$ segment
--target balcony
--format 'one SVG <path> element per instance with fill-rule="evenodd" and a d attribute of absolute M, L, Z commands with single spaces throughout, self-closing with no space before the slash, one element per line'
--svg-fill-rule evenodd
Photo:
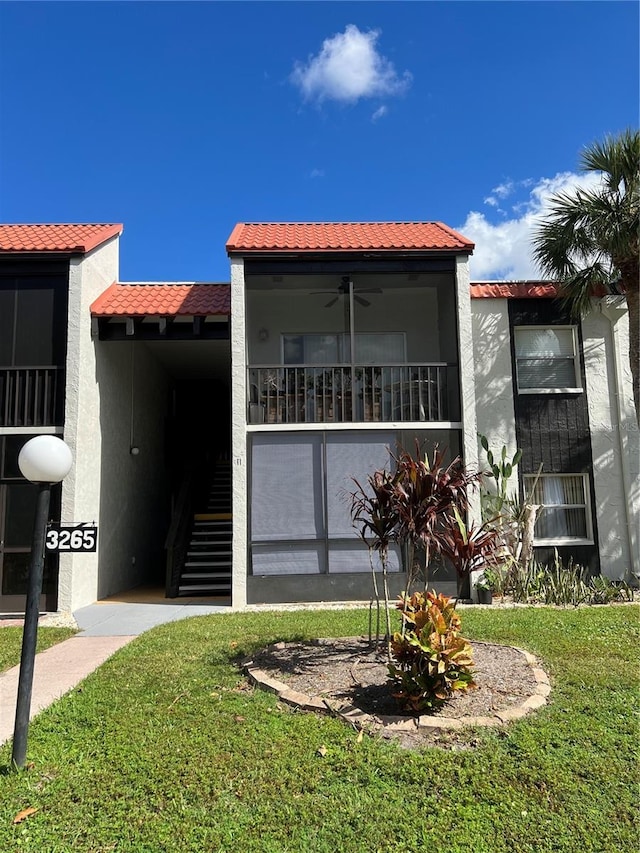
<path fill-rule="evenodd" d="M 0 427 L 37 427 L 62 425 L 63 412 L 64 369 L 54 366 L 21 367 L 0 368 Z"/>
<path fill-rule="evenodd" d="M 248 422 L 255 424 L 350 423 L 395 422 L 441 422 L 459 419 L 457 365 L 443 363 L 380 365 L 308 365 L 294 366 L 270 365 L 248 368 Z"/>

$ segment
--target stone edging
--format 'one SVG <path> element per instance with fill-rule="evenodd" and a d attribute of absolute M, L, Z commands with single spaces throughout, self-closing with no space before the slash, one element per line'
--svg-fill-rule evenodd
<path fill-rule="evenodd" d="M 520 648 L 508 646 L 523 655 L 530 667 L 536 683 L 533 693 L 521 703 L 489 716 L 464 716 L 459 718 L 425 715 L 416 718 L 403 715 L 371 715 L 348 703 L 333 702 L 316 696 L 312 696 L 293 690 L 286 684 L 272 677 L 248 660 L 243 667 L 251 682 L 263 689 L 274 693 L 286 704 L 307 711 L 329 714 L 340 717 L 358 730 L 377 731 L 382 729 L 386 731 L 409 732 L 419 729 L 440 730 L 457 730 L 470 727 L 486 726 L 496 726 L 522 718 L 534 710 L 544 706 L 551 691 L 549 678 L 533 655 Z M 319 639 L 311 642 L 320 645 L 335 642 L 335 640 L 352 638 L 332 638 L 327 640 Z M 274 650 L 286 648 L 286 643 L 280 642 L 267 647 Z M 476 642 L 472 645 L 500 645 Z"/>

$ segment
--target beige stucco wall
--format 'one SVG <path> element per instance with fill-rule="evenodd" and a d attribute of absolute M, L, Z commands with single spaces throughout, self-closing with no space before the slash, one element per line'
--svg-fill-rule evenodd
<path fill-rule="evenodd" d="M 628 580 L 631 571 L 639 574 L 638 533 L 640 526 L 640 456 L 628 354 L 628 316 L 621 301 L 601 300 L 583 321 L 582 328 L 585 363 L 585 379 L 588 398 L 592 448 L 594 484 L 598 525 L 598 536 L 602 574 L 614 579 L 623 578 Z"/>

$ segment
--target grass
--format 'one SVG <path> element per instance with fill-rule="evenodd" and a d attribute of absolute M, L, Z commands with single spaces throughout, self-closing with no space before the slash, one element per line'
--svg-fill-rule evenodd
<path fill-rule="evenodd" d="M 201 617 L 158 627 L 126 646 L 81 686 L 42 714 L 31 727 L 29 746 L 30 771 L 9 773 L 10 745 L 0 749 L 5 775 L 0 781 L 0 849 L 3 853 L 79 851 L 232 853 L 399 853 L 435 849 L 459 853 L 550 853 L 559 851 L 589 853 L 638 849 L 638 732 L 635 721 L 638 708 L 638 607 L 626 605 L 572 610 L 529 608 L 463 612 L 463 631 L 473 638 L 519 645 L 541 656 L 554 684 L 549 706 L 503 730 L 478 730 L 476 749 L 458 752 L 430 748 L 414 754 L 389 743 L 367 738 L 358 744 L 355 733 L 339 721 L 281 709 L 274 694 L 248 690 L 237 666 L 238 657 L 274 640 L 366 633 L 366 614 L 361 611 L 241 614 Z M 15 826 L 13 817 L 28 806 L 39 811 Z"/>
<path fill-rule="evenodd" d="M 23 631 L 22 627 L 10 627 L 0 627 L 0 673 L 16 665 L 20 662 L 21 647 Z M 42 651 L 73 636 L 77 632 L 71 628 L 38 627 L 37 652 Z"/>

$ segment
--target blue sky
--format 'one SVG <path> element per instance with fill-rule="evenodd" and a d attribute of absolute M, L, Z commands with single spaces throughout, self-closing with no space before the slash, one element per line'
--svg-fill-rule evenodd
<path fill-rule="evenodd" d="M 122 222 L 120 279 L 228 281 L 229 269 L 224 245 L 236 221 L 442 220 L 478 243 L 471 270 L 473 278 L 522 278 L 536 275 L 528 257 L 529 233 L 536 216 L 543 215 L 549 192 L 576 185 L 579 150 L 588 142 L 638 124 L 639 4 L 632 2 L 0 2 L 0 221 L 5 222 Z"/>

